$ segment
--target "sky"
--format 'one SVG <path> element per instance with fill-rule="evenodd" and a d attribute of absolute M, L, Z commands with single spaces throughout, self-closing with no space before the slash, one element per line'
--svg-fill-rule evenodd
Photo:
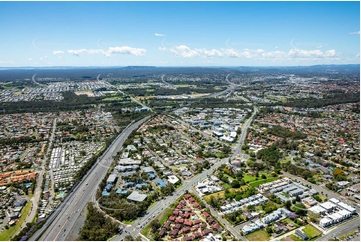
<path fill-rule="evenodd" d="M 360 1 L 320 2 L 189 2 L 0 2 L 0 67 L 49 66 L 125 66 L 134 65 L 157 66 L 303 66 L 322 64 L 360 64 Z"/>

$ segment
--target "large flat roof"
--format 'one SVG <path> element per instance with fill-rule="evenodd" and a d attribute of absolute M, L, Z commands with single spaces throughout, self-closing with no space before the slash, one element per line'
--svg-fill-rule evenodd
<path fill-rule="evenodd" d="M 133 191 L 127 198 L 129 200 L 135 201 L 137 202 L 141 202 L 145 200 L 147 196 L 146 194 L 142 194 L 137 191 Z"/>

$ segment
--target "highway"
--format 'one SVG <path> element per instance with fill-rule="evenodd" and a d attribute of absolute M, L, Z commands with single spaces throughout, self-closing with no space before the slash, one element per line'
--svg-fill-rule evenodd
<path fill-rule="evenodd" d="M 252 122 L 254 117 L 258 111 L 256 107 L 254 107 L 254 111 L 251 117 L 244 123 L 242 127 L 242 131 L 239 139 L 232 155 L 232 159 L 233 158 L 241 154 L 241 147 L 243 144 L 247 134 L 247 131 L 249 127 Z"/>
<path fill-rule="evenodd" d="M 137 129 L 141 124 L 147 120 L 150 116 L 149 116 L 137 122 L 128 126 L 123 131 L 113 142 L 84 177 L 80 183 L 73 188 L 73 190 L 59 206 L 47 220 L 44 226 L 29 239 L 33 241 L 39 239 L 39 240 L 50 241 L 57 240 L 64 241 L 71 232 L 78 219 L 80 213 L 86 206 L 97 189 L 99 184 L 106 174 L 113 160 L 113 158 L 122 146 L 124 142 L 133 130 Z"/>
<path fill-rule="evenodd" d="M 230 92 L 234 91 L 237 86 L 237 85 L 233 83 L 228 80 L 228 76 L 230 75 L 229 73 L 226 77 L 226 81 L 230 86 L 226 89 L 220 92 L 211 94 L 205 97 L 208 98 L 212 98 L 222 95 L 226 93 L 230 93 Z"/>

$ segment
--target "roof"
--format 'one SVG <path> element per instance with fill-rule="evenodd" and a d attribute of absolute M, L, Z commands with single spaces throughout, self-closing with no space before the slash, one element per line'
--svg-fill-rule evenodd
<path fill-rule="evenodd" d="M 315 213 L 323 213 L 327 211 L 322 207 L 318 205 L 317 205 L 315 206 L 314 206 L 308 209 L 311 211 Z"/>
<path fill-rule="evenodd" d="M 102 196 L 109 196 L 111 194 L 105 190 L 102 192 Z"/>
<path fill-rule="evenodd" d="M 141 169 L 144 171 L 142 172 L 148 173 L 152 173 L 153 172 L 154 174 L 154 169 L 151 167 L 145 167 Z"/>
<path fill-rule="evenodd" d="M 169 177 L 168 175 L 168 182 L 172 183 L 173 184 L 174 184 L 180 180 L 174 175 L 170 175 Z"/>
<path fill-rule="evenodd" d="M 147 197 L 147 195 L 146 194 L 142 194 L 137 191 L 133 191 L 127 198 L 129 200 L 135 201 L 136 202 L 140 202 L 144 201 Z"/>
<path fill-rule="evenodd" d="M 13 205 L 15 206 L 13 207 L 23 207 L 27 202 L 27 200 L 25 199 L 20 199 L 16 201 L 15 201 Z"/>
<path fill-rule="evenodd" d="M 329 209 L 335 208 L 336 206 L 336 205 L 332 203 L 327 201 L 327 202 L 322 203 L 319 205 L 328 210 Z"/>
<path fill-rule="evenodd" d="M 155 181 L 158 186 L 161 187 L 165 187 L 166 185 L 166 184 L 163 180 L 159 179 L 158 179 Z"/>

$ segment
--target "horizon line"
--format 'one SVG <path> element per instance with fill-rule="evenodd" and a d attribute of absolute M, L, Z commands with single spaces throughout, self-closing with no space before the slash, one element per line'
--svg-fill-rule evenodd
<path fill-rule="evenodd" d="M 171 67 L 178 67 L 176 68 L 185 67 L 205 67 L 209 68 L 222 67 L 271 67 L 301 67 L 322 66 L 330 66 L 330 65 L 334 66 L 355 65 L 360 65 L 360 63 L 350 63 L 346 64 L 324 64 L 302 65 L 257 65 L 253 66 L 249 65 L 250 66 L 244 65 L 234 65 L 204 66 L 194 65 L 184 66 L 180 66 L 176 65 L 172 66 L 168 66 L 146 65 L 126 65 L 116 66 L 112 65 L 106 66 L 74 66 L 70 65 L 62 66 L 10 66 L 12 67 L 6 66 L 0 66 L 0 68 L 70 68 L 68 67 L 75 68 L 111 68 L 118 67 L 116 68 L 123 67 Z"/>

